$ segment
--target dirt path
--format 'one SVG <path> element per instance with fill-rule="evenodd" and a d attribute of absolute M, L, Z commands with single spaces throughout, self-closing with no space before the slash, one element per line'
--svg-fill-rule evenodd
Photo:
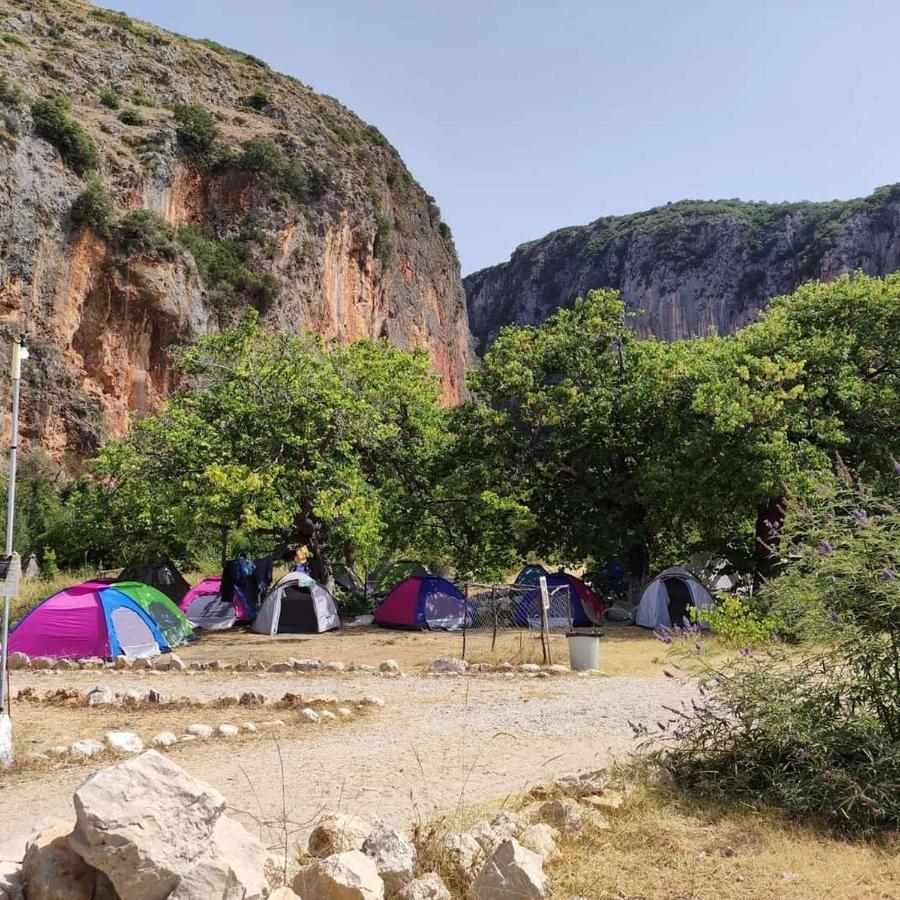
<path fill-rule="evenodd" d="M 404 825 L 437 812 L 512 795 L 556 772 L 602 764 L 633 748 L 628 720 L 651 723 L 663 714 L 662 706 L 687 698 L 691 688 L 660 677 L 564 678 L 542 680 L 486 678 L 438 679 L 414 676 L 394 680 L 365 676 L 265 677 L 233 676 L 225 680 L 209 674 L 191 678 L 169 675 L 159 684 L 166 691 L 207 698 L 229 691 L 262 690 L 274 698 L 289 690 L 351 698 L 374 694 L 384 697 L 387 706 L 358 721 L 336 727 L 312 727 L 298 738 L 294 732 L 287 740 L 261 739 L 248 743 L 220 741 L 187 745 L 172 752 L 172 759 L 219 789 L 233 807 L 265 820 L 281 819 L 285 808 L 293 837 L 298 839 L 321 807 L 350 811 Z M 26 836 L 49 823 L 73 819 L 71 793 L 93 768 L 87 766 L 0 778 L 0 859 L 20 859 Z M 89 673 L 68 673 L 64 676 L 29 676 L 42 691 L 62 683 L 86 688 L 98 680 Z M 147 685 L 147 680 L 125 672 L 103 680 L 116 690 Z M 268 843 L 275 843 L 274 832 L 255 823 Z M 261 717 L 236 711 L 235 718 Z"/>

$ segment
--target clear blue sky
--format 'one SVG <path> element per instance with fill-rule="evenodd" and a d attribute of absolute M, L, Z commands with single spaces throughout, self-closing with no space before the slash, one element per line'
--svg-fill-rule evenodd
<path fill-rule="evenodd" d="M 892 0 L 583 0 L 458 0 L 438 3 L 431 0 L 110 0 L 106 4 L 180 33 L 211 38 L 263 58 L 271 65 L 338 99 L 386 133 L 424 188 L 434 195 L 454 233 L 465 273 L 506 259 L 517 244 L 562 226 L 587 222 L 602 215 L 632 212 L 675 199 L 736 197 L 761 200 L 850 198 L 900 179 L 899 52 L 900 4 Z"/>

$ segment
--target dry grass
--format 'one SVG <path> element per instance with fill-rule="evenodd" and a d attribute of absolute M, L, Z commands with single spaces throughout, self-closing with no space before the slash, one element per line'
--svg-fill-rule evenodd
<path fill-rule="evenodd" d="M 640 790 L 631 804 L 611 817 L 612 830 L 592 833 L 583 841 L 570 844 L 546 868 L 554 896 L 625 900 L 764 900 L 802 900 L 900 898 L 900 835 L 876 843 L 846 842 L 790 822 L 775 812 L 743 812 L 717 809 Z"/>
<path fill-rule="evenodd" d="M 342 631 L 317 635 L 257 635 L 243 628 L 203 634 L 196 643 L 177 651 L 185 661 L 217 659 L 232 663 L 248 659 L 270 663 L 283 661 L 289 657 L 303 658 L 316 657 L 328 660 L 377 664 L 389 658 L 396 659 L 406 671 L 422 671 L 436 658 L 443 655 L 462 656 L 462 637 L 461 633 L 396 631 L 373 628 L 346 628 Z M 605 629 L 601 644 L 601 672 L 613 676 L 659 676 L 664 668 L 682 664 L 674 651 L 660 643 L 651 632 L 634 626 Z M 525 629 L 499 633 L 495 650 L 491 650 L 491 635 L 481 632 L 471 633 L 466 636 L 466 658 L 469 662 L 514 663 L 542 661 L 540 638 L 533 632 Z M 563 635 L 555 634 L 550 637 L 553 662 L 569 663 L 567 641 Z M 717 644 L 710 643 L 714 656 L 721 651 Z M 734 650 L 721 649 L 722 653 L 734 653 Z"/>

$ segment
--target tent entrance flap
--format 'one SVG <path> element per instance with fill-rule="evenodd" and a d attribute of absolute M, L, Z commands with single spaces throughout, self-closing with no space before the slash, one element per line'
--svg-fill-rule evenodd
<path fill-rule="evenodd" d="M 285 588 L 281 603 L 280 617 L 278 623 L 278 631 L 288 633 L 315 633 L 319 631 L 319 623 L 314 600 L 310 590 L 291 585 Z"/>
<path fill-rule="evenodd" d="M 112 611 L 111 618 L 122 652 L 128 659 L 149 658 L 159 655 L 160 649 L 149 626 L 141 618 L 136 612 L 125 607 L 118 607 Z"/>

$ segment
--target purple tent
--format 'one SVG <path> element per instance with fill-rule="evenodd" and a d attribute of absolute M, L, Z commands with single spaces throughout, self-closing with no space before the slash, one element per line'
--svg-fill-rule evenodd
<path fill-rule="evenodd" d="M 374 624 L 384 627 L 420 629 L 453 629 L 464 627 L 467 610 L 466 598 L 457 587 L 447 580 L 437 575 L 423 575 L 408 578 L 396 586 L 379 605 L 374 617 Z"/>
<path fill-rule="evenodd" d="M 22 618 L 10 634 L 9 652 L 22 652 L 31 657 L 78 658 L 94 657 L 109 658 L 120 655 L 132 658 L 155 656 L 170 647 L 153 618 L 133 599 L 114 585 L 97 582 L 85 582 L 60 591 L 42 602 Z"/>

